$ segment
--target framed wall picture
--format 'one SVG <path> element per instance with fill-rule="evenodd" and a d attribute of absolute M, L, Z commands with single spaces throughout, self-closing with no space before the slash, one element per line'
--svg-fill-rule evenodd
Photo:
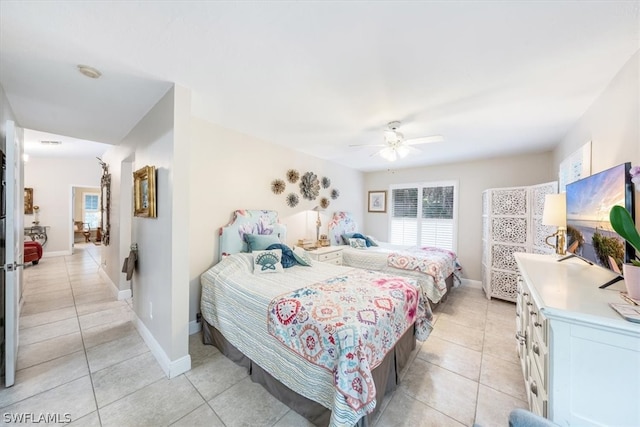
<path fill-rule="evenodd" d="M 142 217 L 155 218 L 157 217 L 156 208 L 156 186 L 155 179 L 156 171 L 154 166 L 144 166 L 144 167 L 134 172 L 134 216 Z"/>
<path fill-rule="evenodd" d="M 375 212 L 386 213 L 386 199 L 387 191 L 368 191 L 368 212 Z"/>
<path fill-rule="evenodd" d="M 24 188 L 24 214 L 28 214 L 30 215 L 34 213 L 33 206 L 33 188 Z"/>

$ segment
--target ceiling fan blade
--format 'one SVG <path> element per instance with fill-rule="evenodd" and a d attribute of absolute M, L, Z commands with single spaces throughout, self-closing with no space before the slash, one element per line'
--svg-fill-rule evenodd
<path fill-rule="evenodd" d="M 432 135 L 434 136 L 430 136 L 415 138 L 408 139 L 404 141 L 405 144 L 410 145 L 415 145 L 427 143 L 441 142 L 445 140 L 444 139 L 443 136 L 439 135 Z"/>
<path fill-rule="evenodd" d="M 350 144 L 349 147 L 385 147 L 388 145 L 386 144 Z"/>

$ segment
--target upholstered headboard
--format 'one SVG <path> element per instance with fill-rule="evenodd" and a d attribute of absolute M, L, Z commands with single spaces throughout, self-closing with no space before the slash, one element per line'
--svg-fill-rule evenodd
<path fill-rule="evenodd" d="M 334 213 L 328 225 L 328 233 L 330 241 L 332 245 L 343 245 L 344 243 L 341 236 L 346 233 L 353 233 L 358 231 L 357 224 L 349 212 L 334 212 Z"/>
<path fill-rule="evenodd" d="M 248 252 L 248 247 L 243 235 L 247 234 L 277 235 L 283 243 L 286 241 L 286 226 L 278 222 L 278 216 L 276 211 L 262 210 L 236 210 L 230 223 L 220 228 L 219 255 L 221 260 L 223 254 L 231 254 L 241 252 Z"/>

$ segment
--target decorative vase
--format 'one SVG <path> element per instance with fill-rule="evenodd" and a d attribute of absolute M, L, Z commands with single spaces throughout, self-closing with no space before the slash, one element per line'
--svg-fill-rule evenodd
<path fill-rule="evenodd" d="M 631 264 L 623 264 L 623 274 L 626 287 L 628 295 L 633 299 L 640 300 L 640 267 L 635 266 Z"/>

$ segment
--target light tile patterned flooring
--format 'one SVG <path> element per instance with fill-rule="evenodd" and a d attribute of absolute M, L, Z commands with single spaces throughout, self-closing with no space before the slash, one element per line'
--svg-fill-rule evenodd
<path fill-rule="evenodd" d="M 202 346 L 199 333 L 190 337 L 191 371 L 168 380 L 133 325 L 130 301 L 116 301 L 98 273 L 100 246 L 77 245 L 77 253 L 71 256 L 42 259 L 39 265 L 25 268 L 24 304 L 20 321 L 20 342 L 16 383 L 12 388 L 0 389 L 1 423 L 8 424 L 11 416 L 23 414 L 57 414 L 61 422 L 68 413 L 73 426 L 278 426 L 310 426 L 303 418 L 278 401 L 249 379 L 246 371 L 224 357 L 213 346 Z M 430 338 L 413 353 L 411 361 L 402 374 L 402 383 L 396 391 L 385 398 L 382 411 L 375 421 L 375 427 L 398 426 L 468 426 L 476 423 L 484 427 L 507 426 L 507 414 L 515 407 L 526 407 L 524 384 L 514 349 L 515 305 L 497 300 L 486 301 L 480 288 L 466 286 L 454 289 L 447 302 L 436 311 L 435 328 Z"/>

